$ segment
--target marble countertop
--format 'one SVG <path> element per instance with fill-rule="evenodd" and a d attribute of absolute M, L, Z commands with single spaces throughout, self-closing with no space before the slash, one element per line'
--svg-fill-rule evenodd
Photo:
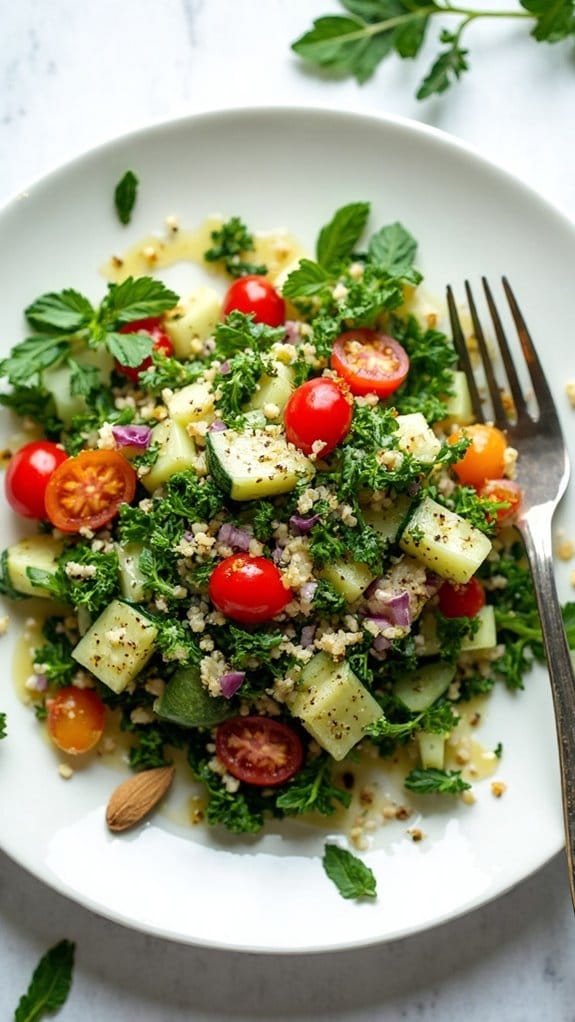
<path fill-rule="evenodd" d="M 472 71 L 452 92 L 418 104 L 412 95 L 435 49 L 430 45 L 418 63 L 391 61 L 363 88 L 351 81 L 330 82 L 300 65 L 288 46 L 318 15 L 337 9 L 336 0 L 162 0 L 101 0 L 96 7 L 69 0 L 21 0 L 16 4 L 3 3 L 0 57 L 0 203 L 48 170 L 100 142 L 149 123 L 215 107 L 283 103 L 387 112 L 421 120 L 463 139 L 529 184 L 575 221 L 575 65 L 573 44 L 535 46 L 518 22 L 478 22 L 469 33 Z M 413 1020 L 482 1022 L 494 1018 L 515 1022 L 545 1019 L 561 1022 L 573 1020 L 575 928 L 562 855 L 496 902 L 438 929 L 392 944 L 333 955 L 264 958 L 184 947 L 131 931 L 101 919 L 43 886 L 0 853 L 0 1015 L 9 1019 L 40 955 L 62 936 L 77 942 L 77 961 L 72 992 L 61 1019 L 166 1022 L 181 1020 L 326 1019 L 350 1022 Z M 515 6 L 510 0 L 475 4 L 500 10 Z"/>

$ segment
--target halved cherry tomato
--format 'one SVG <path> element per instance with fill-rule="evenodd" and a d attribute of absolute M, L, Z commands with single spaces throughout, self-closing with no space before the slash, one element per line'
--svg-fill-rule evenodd
<path fill-rule="evenodd" d="M 52 475 L 46 488 L 46 509 L 48 518 L 53 525 L 64 532 L 78 532 L 81 528 L 97 529 L 112 520 L 118 512 L 120 505 L 125 502 L 129 503 L 134 497 L 137 479 L 136 472 L 123 456 L 117 452 L 103 449 L 84 451 L 74 457 L 69 458 L 59 466 Z"/>
<path fill-rule="evenodd" d="M 169 357 L 173 356 L 174 350 L 172 340 L 163 328 L 161 318 L 149 318 L 131 322 L 121 327 L 119 332 L 123 334 L 143 332 L 149 334 L 153 341 L 153 350 Z M 152 356 L 148 356 L 136 367 L 124 366 L 115 359 L 115 368 L 119 372 L 137 384 L 140 373 L 149 368 L 153 363 Z"/>
<path fill-rule="evenodd" d="M 105 721 L 105 706 L 101 699 L 93 689 L 80 689 L 73 686 L 60 689 L 53 697 L 48 698 L 46 702 L 48 714 L 47 721 L 49 735 L 58 748 L 71 755 L 78 755 L 89 751 L 95 747 L 103 733 Z"/>
<path fill-rule="evenodd" d="M 403 347 L 394 339 L 370 329 L 362 328 L 348 331 L 340 335 L 334 343 L 330 361 L 331 367 L 346 381 L 354 395 L 376 394 L 380 397 L 387 397 L 399 387 L 407 375 L 409 368 L 409 358 Z"/>
<path fill-rule="evenodd" d="M 54 443 L 47 441 L 35 441 L 24 446 L 13 455 L 6 470 L 5 481 L 6 498 L 12 509 L 24 517 L 45 521 L 47 517 L 45 502 L 45 495 L 48 482 L 57 467 L 67 460 L 66 452 Z"/>
<path fill-rule="evenodd" d="M 490 479 L 479 489 L 479 496 L 500 503 L 504 503 L 508 506 L 499 508 L 495 515 L 496 523 L 501 526 L 509 524 L 514 521 L 520 508 L 522 497 L 522 492 L 518 484 L 511 480 L 504 478 L 500 479 Z"/>
<path fill-rule="evenodd" d="M 438 591 L 439 609 L 446 618 L 469 617 L 475 617 L 485 604 L 486 600 L 485 591 L 481 583 L 476 577 L 472 577 L 468 583 L 463 584 L 444 582 Z"/>
<path fill-rule="evenodd" d="M 284 585 L 281 574 L 273 562 L 263 557 L 253 557 L 246 553 L 238 553 L 230 556 L 221 561 L 213 571 L 209 582 L 208 593 L 212 602 L 225 616 L 244 623 L 256 623 L 270 619 L 281 612 L 292 598 L 292 591 Z"/>
<path fill-rule="evenodd" d="M 263 323 L 273 327 L 281 326 L 285 321 L 285 301 L 267 278 L 255 275 L 247 275 L 234 281 L 229 288 L 224 298 L 222 312 L 224 317 L 233 311 L 239 311 L 245 314 L 253 313 L 256 322 Z"/>
<path fill-rule="evenodd" d="M 321 440 L 325 446 L 318 452 L 320 456 L 329 454 L 348 433 L 352 421 L 353 403 L 348 387 L 343 382 L 324 377 L 309 380 L 297 388 L 290 397 L 285 408 L 284 417 L 287 439 L 306 454 L 312 454 L 314 443 Z"/>
<path fill-rule="evenodd" d="M 481 423 L 477 423 L 458 430 L 448 437 L 448 443 L 452 444 L 467 436 L 471 442 L 462 459 L 453 465 L 453 469 L 459 481 L 465 485 L 469 485 L 479 488 L 489 479 L 497 479 L 503 476 L 505 465 L 505 453 L 507 446 L 505 435 L 497 427 Z"/>
<path fill-rule="evenodd" d="M 282 784 L 297 773 L 303 761 L 303 747 L 300 738 L 292 728 L 274 719 L 260 716 L 239 716 L 225 721 L 218 726 L 216 734 L 216 753 L 228 772 L 240 780 L 253 785 L 266 787 Z"/>

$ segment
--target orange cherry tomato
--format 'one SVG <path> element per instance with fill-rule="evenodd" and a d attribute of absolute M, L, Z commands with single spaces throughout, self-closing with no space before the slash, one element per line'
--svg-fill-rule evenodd
<path fill-rule="evenodd" d="M 47 721 L 50 738 L 58 748 L 70 755 L 79 755 L 93 749 L 102 736 L 105 723 L 105 706 L 101 699 L 93 689 L 80 689 L 73 686 L 60 689 L 53 697 L 46 700 L 48 714 Z"/>
<path fill-rule="evenodd" d="M 111 521 L 116 515 L 122 503 L 131 501 L 135 494 L 137 478 L 135 470 L 119 452 L 104 449 L 85 451 L 64 461 L 53 473 L 48 482 L 45 498 L 47 515 L 50 522 L 63 532 L 78 532 L 81 528 L 97 529 Z"/>
<path fill-rule="evenodd" d="M 465 617 L 475 617 L 485 604 L 486 600 L 485 591 L 482 585 L 477 578 L 472 577 L 468 583 L 463 584 L 444 582 L 441 586 L 438 593 L 439 608 L 444 617 L 450 618 Z"/>
<path fill-rule="evenodd" d="M 447 442 L 452 444 L 465 437 L 470 438 L 471 442 L 462 459 L 453 465 L 453 469 L 459 481 L 465 485 L 469 485 L 479 488 L 489 479 L 497 479 L 503 476 L 505 465 L 505 454 L 507 443 L 504 435 L 497 427 L 478 423 L 463 428 L 450 435 Z"/>
<path fill-rule="evenodd" d="M 512 523 L 516 517 L 521 506 L 522 492 L 518 484 L 511 480 L 504 478 L 500 479 L 488 479 L 479 491 L 479 496 L 508 506 L 497 509 L 495 516 L 497 525 L 502 526 Z"/>
<path fill-rule="evenodd" d="M 329 364 L 347 384 L 354 395 L 376 394 L 383 399 L 393 393 L 403 382 L 409 370 L 409 358 L 403 347 L 394 339 L 370 329 L 362 328 L 345 332 L 335 340 Z"/>

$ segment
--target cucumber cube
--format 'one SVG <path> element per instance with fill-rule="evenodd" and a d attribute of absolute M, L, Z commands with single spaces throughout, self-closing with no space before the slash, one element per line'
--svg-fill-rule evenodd
<path fill-rule="evenodd" d="M 446 400 L 446 417 L 443 421 L 443 425 L 469 425 L 475 421 L 467 379 L 464 372 L 458 370 L 453 373 L 452 393 Z"/>
<path fill-rule="evenodd" d="M 396 538 L 411 506 L 412 500 L 406 495 L 400 494 L 390 506 L 377 510 L 370 508 L 363 512 L 365 521 L 388 541 L 393 542 Z"/>
<path fill-rule="evenodd" d="M 294 371 L 291 367 L 277 361 L 274 366 L 277 371 L 276 375 L 265 375 L 261 377 L 256 390 L 247 405 L 248 409 L 262 409 L 268 404 L 275 404 L 282 412 L 294 388 Z"/>
<path fill-rule="evenodd" d="M 152 432 L 151 443 L 159 447 L 158 457 L 148 473 L 142 476 L 142 482 L 148 491 L 152 492 L 162 485 L 174 474 L 194 467 L 196 463 L 196 448 L 194 443 L 183 426 L 171 419 L 167 418 L 154 427 Z"/>
<path fill-rule="evenodd" d="M 167 406 L 170 418 L 183 427 L 193 422 L 203 421 L 210 422 L 214 420 L 214 397 L 212 389 L 208 382 L 197 381 L 173 393 L 167 402 Z"/>
<path fill-rule="evenodd" d="M 24 595 L 51 598 L 50 592 L 40 586 L 34 585 L 28 575 L 27 569 L 31 568 L 54 574 L 57 568 L 57 560 L 63 550 L 63 544 L 49 535 L 36 535 L 21 540 L 7 549 L 5 553 L 7 573 L 13 589 Z"/>
<path fill-rule="evenodd" d="M 417 736 L 421 764 L 424 769 L 444 769 L 445 746 L 446 734 L 440 734 L 425 732 L 420 732 Z"/>
<path fill-rule="evenodd" d="M 154 652 L 157 629 L 146 616 L 130 605 L 115 599 L 95 621 L 72 652 L 74 659 L 117 694 L 121 693 L 143 668 Z"/>
<path fill-rule="evenodd" d="M 196 353 L 194 349 L 194 342 L 202 342 L 212 335 L 221 317 L 221 301 L 219 295 L 214 289 L 204 286 L 198 286 L 180 306 L 182 310 L 179 315 L 166 319 L 165 328 L 171 339 L 174 346 L 174 353 L 177 358 L 184 360 L 193 358 Z"/>
<path fill-rule="evenodd" d="M 485 535 L 456 513 L 442 506 L 429 497 L 425 497 L 415 510 L 403 532 L 400 541 L 401 548 L 444 579 L 459 583 L 467 583 L 491 551 L 491 542 Z"/>
<path fill-rule="evenodd" d="M 456 669 L 455 665 L 442 662 L 437 662 L 423 666 L 414 671 L 408 673 L 396 681 L 393 688 L 394 694 L 411 713 L 419 713 L 429 708 L 444 694 L 455 677 Z"/>
<path fill-rule="evenodd" d="M 474 635 L 463 639 L 461 647 L 461 652 L 481 652 L 490 650 L 496 647 L 497 643 L 497 636 L 494 607 L 491 605 L 484 605 L 475 616 L 479 623 L 477 630 Z"/>
<path fill-rule="evenodd" d="M 224 697 L 212 697 L 201 682 L 199 671 L 194 667 L 186 667 L 177 671 L 167 685 L 163 693 L 154 704 L 154 710 L 159 717 L 173 722 L 183 727 L 213 727 L 234 713 L 230 708 L 229 702 Z"/>
<path fill-rule="evenodd" d="M 412 413 L 397 416 L 396 421 L 398 428 L 398 445 L 401 450 L 411 455 L 417 461 L 423 464 L 433 464 L 441 448 L 441 443 L 421 413 Z"/>
<path fill-rule="evenodd" d="M 320 573 L 321 577 L 330 582 L 336 591 L 342 595 L 349 604 L 355 602 L 367 588 L 376 576 L 366 565 L 360 562 L 338 560 L 322 569 Z"/>
<path fill-rule="evenodd" d="M 311 659 L 303 670 L 301 686 L 290 699 L 289 706 L 290 712 L 301 720 L 304 727 L 327 752 L 337 761 L 342 760 L 363 736 L 365 726 L 376 721 L 382 714 L 381 708 L 369 691 L 363 686 L 346 661 L 335 664 L 326 653 L 320 652 Z"/>
<path fill-rule="evenodd" d="M 143 547 L 137 543 L 129 543 L 124 545 L 117 544 L 116 549 L 119 565 L 119 581 L 121 594 L 127 601 L 138 602 L 144 599 L 146 588 L 145 579 L 140 570 L 139 562 Z"/>

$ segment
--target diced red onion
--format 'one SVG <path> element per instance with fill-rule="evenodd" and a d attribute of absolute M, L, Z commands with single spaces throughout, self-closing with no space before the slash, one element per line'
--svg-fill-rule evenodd
<path fill-rule="evenodd" d="M 399 593 L 383 589 L 388 580 L 382 578 L 373 582 L 367 591 L 368 607 L 376 615 L 382 614 L 388 617 L 392 625 L 403 628 L 409 628 L 412 620 L 411 615 L 409 592 L 405 590 Z"/>
<path fill-rule="evenodd" d="M 219 680 L 221 693 L 224 698 L 229 699 L 237 692 L 243 683 L 245 678 L 245 672 L 237 671 L 232 671 L 221 676 Z"/>
<path fill-rule="evenodd" d="M 313 643 L 316 630 L 316 625 L 307 625 L 302 628 L 300 639 L 300 645 L 304 648 L 310 647 Z"/>
<path fill-rule="evenodd" d="M 382 631 L 386 629 L 396 627 L 393 623 L 390 618 L 384 616 L 368 615 L 365 618 L 366 621 L 369 621 L 378 627 Z"/>
<path fill-rule="evenodd" d="M 39 692 L 44 692 L 48 686 L 48 680 L 46 674 L 35 674 L 29 678 L 26 684 L 26 688 L 32 691 Z"/>
<path fill-rule="evenodd" d="M 287 320 L 284 325 L 285 327 L 285 335 L 284 342 L 290 344 L 295 344 L 300 340 L 299 325 L 297 321 Z"/>
<path fill-rule="evenodd" d="M 245 552 L 249 551 L 250 544 L 253 538 L 252 534 L 246 530 L 237 527 L 229 523 L 224 523 L 220 528 L 217 535 L 217 540 L 236 550 L 240 550 Z"/>
<path fill-rule="evenodd" d="M 219 370 L 219 371 L 221 375 L 225 375 L 229 374 L 230 370 L 230 364 L 228 360 L 225 360 L 225 361 L 221 363 Z"/>
<path fill-rule="evenodd" d="M 301 586 L 300 591 L 300 595 L 301 599 L 305 602 L 311 602 L 313 599 L 318 586 L 318 583 L 315 581 L 308 581 Z"/>
<path fill-rule="evenodd" d="M 144 425 L 112 425 L 112 433 L 118 447 L 131 447 L 143 450 L 149 447 L 152 431 L 151 427 Z"/>
<path fill-rule="evenodd" d="M 321 518 L 320 514 L 316 514 L 307 517 L 303 517 L 299 515 L 292 515 L 289 520 L 290 525 L 297 531 L 300 533 L 308 533 Z"/>
<path fill-rule="evenodd" d="M 227 430 L 227 425 L 221 420 L 217 419 L 212 422 L 208 428 L 208 432 L 219 432 Z"/>
<path fill-rule="evenodd" d="M 271 558 L 275 565 L 279 564 L 282 558 L 283 552 L 283 548 L 276 545 L 271 554 Z"/>
<path fill-rule="evenodd" d="M 385 652 L 390 648 L 391 644 L 390 640 L 382 634 L 380 634 L 374 638 L 372 645 L 373 648 L 379 653 Z"/>

